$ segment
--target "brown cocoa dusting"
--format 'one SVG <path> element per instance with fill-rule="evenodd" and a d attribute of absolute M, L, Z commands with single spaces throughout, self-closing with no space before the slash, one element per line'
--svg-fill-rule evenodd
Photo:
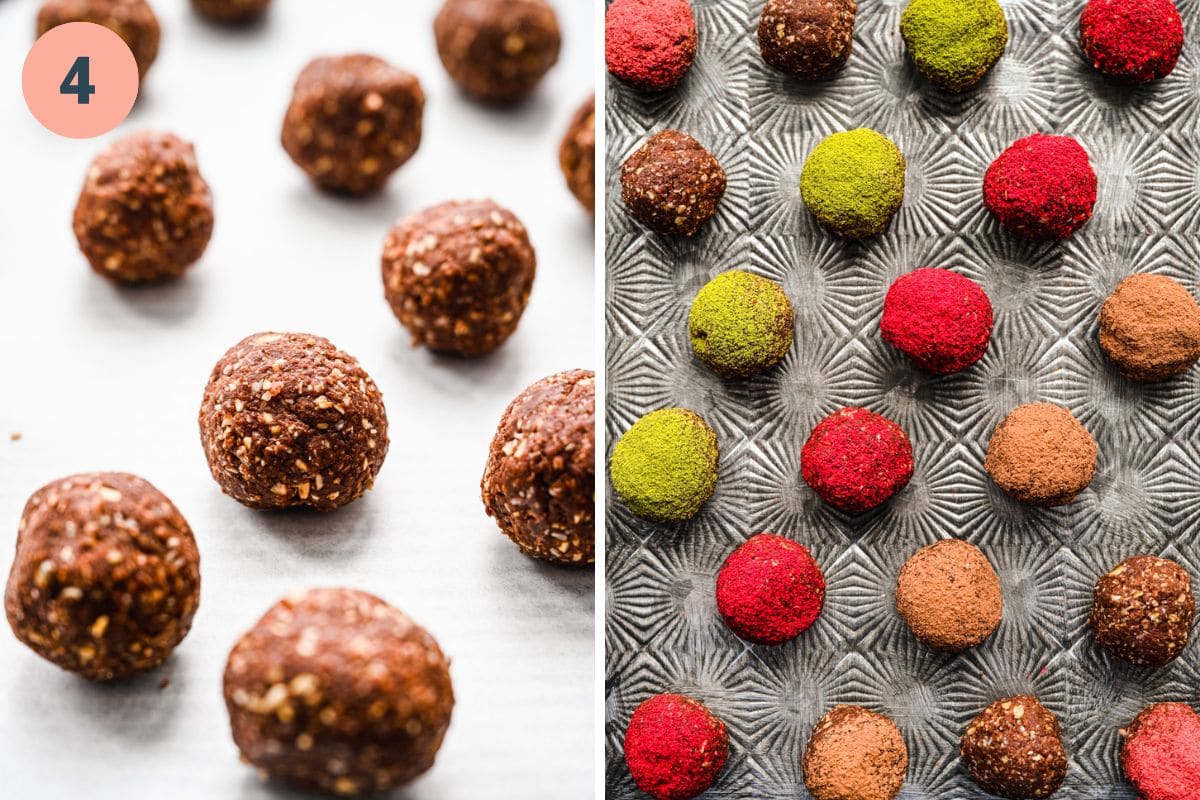
<path fill-rule="evenodd" d="M 1140 274 L 1131 276 L 1122 281 L 1104 302 L 1100 312 L 1099 344 L 1121 373 L 1130 380 L 1144 382 L 1164 380 L 1186 372 L 1200 359 L 1200 306 L 1187 290 L 1175 280 L 1162 275 Z"/>
<path fill-rule="evenodd" d="M 837 706 L 826 714 L 814 728 L 803 757 L 804 782 L 815 800 L 843 800 L 848 797 L 860 800 L 890 800 L 898 794 L 903 784 L 908 762 L 908 754 L 902 735 L 893 722 L 885 716 L 858 706 Z"/>
<path fill-rule="evenodd" d="M 999 578 L 985 555 L 975 546 L 962 540 L 948 539 L 920 549 L 904 564 L 899 575 L 895 599 L 897 610 L 919 641 L 934 649 L 955 652 L 981 644 L 994 632 L 1001 619 L 1003 602 Z"/>
<path fill-rule="evenodd" d="M 1098 447 L 1091 435 L 1066 408 L 1047 403 L 1029 403 L 1014 409 L 1000 424 L 992 435 L 984 465 L 987 472 L 1002 489 L 1021 502 L 1049 507 L 1067 504 L 1089 484 L 1094 474 Z"/>

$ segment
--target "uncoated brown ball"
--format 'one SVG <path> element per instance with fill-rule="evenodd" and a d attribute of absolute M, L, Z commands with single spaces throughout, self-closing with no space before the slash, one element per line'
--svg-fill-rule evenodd
<path fill-rule="evenodd" d="M 392 173 L 411 158 L 421 143 L 424 94 L 417 78 L 377 57 L 363 54 L 316 58 L 302 70 L 294 86 L 293 97 L 285 115 L 281 138 L 284 148 L 298 166 L 318 185 L 330 191 L 361 195 L 380 190 Z"/>
<path fill-rule="evenodd" d="M 269 8 L 271 0 L 191 0 L 193 8 L 202 15 L 216 22 L 235 25 L 249 23 L 262 17 Z"/>
<path fill-rule="evenodd" d="M 16 637 L 40 655 L 64 669 L 95 681 L 125 678 L 160 665 L 187 634 L 199 604 L 200 579 L 198 551 L 190 527 L 171 501 L 147 481 L 126 473 L 92 473 L 69 476 L 46 484 L 29 498 L 20 520 L 15 557 L 4 598 L 7 616 Z"/>
<path fill-rule="evenodd" d="M 1136 381 L 1161 381 L 1186 372 L 1200 359 L 1200 307 L 1185 287 L 1167 276 L 1150 274 L 1138 274 L 1124 279 L 1104 302 L 1099 315 L 1099 341 L 1104 351 L 1126 378 Z"/>
<path fill-rule="evenodd" d="M 212 475 L 224 492 L 250 508 L 269 509 L 305 506 L 322 511 L 334 510 L 362 496 L 372 485 L 388 449 L 387 419 L 380 391 L 356 360 L 324 338 L 307 334 L 266 332 L 250 335 L 228 350 L 214 367 L 204 393 L 199 418 L 201 439 Z"/>
<path fill-rule="evenodd" d="M 89 22 L 101 25 L 115 32 L 129 47 L 134 57 L 140 78 L 144 78 L 158 53 L 161 32 L 158 20 L 151 7 L 145 0 L 46 0 L 40 8 L 37 18 L 37 33 L 39 37 L 50 29 L 69 22 Z"/>
<path fill-rule="evenodd" d="M 831 77 L 838 72 L 850 57 L 857 6 L 856 0 L 768 0 L 763 9 L 758 28 L 758 38 L 761 55 L 766 63 L 775 69 L 800 79 L 811 80 Z"/>
<path fill-rule="evenodd" d="M 1067 756 L 1061 740 L 1061 731 L 1057 717 L 1033 696 L 1022 695 L 996 700 L 971 721 L 960 742 L 960 755 L 976 784 L 988 793 L 1013 800 L 1025 800 L 1050 797 L 1060 788 L 1067 771 Z"/>
<path fill-rule="evenodd" d="M 523 224 L 510 212 L 489 200 L 445 202 L 399 221 L 386 238 L 382 258 L 382 273 L 386 298 L 399 321 L 410 331 L 414 346 L 423 345 L 435 351 L 475 357 L 494 351 L 514 332 L 528 301 L 536 271 L 536 257 Z"/>
<path fill-rule="evenodd" d="M 224 671 L 224 696 L 234 739 L 244 758 L 271 778 L 305 789 L 346 796 L 378 793 L 408 782 L 431 768 L 450 722 L 454 700 L 448 661 L 431 635 L 401 612 L 374 595 L 344 587 L 296 592 L 277 603 L 234 645 Z"/>
<path fill-rule="evenodd" d="M 593 94 L 575 113 L 561 143 L 559 152 L 560 164 L 568 186 L 574 195 L 589 213 L 594 214 L 595 188 L 595 99 Z"/>
<path fill-rule="evenodd" d="M 552 6 L 544 0 L 446 0 L 434 21 L 434 32 L 440 58 L 451 79 L 468 95 L 479 101 L 497 104 L 512 103 L 530 94 L 558 59 L 561 38 L 556 14 Z"/>
<path fill-rule="evenodd" d="M 546 377 L 525 388 L 505 410 L 492 442 L 481 485 L 482 497 L 487 513 L 494 518 L 502 531 L 528 555 L 561 564 L 586 565 L 595 561 L 594 507 L 595 503 L 595 373 L 585 370 L 571 370 Z"/>
<path fill-rule="evenodd" d="M 139 284 L 178 277 L 203 254 L 212 235 L 214 220 L 211 191 L 199 171 L 193 146 L 172 134 L 144 131 L 121 138 L 97 156 L 90 166 L 74 211 L 73 228 L 80 248 L 94 271 L 115 282 Z"/>
<path fill-rule="evenodd" d="M 1139 666 L 1162 667 L 1177 658 L 1188 644 L 1196 606 L 1189 575 L 1182 566 L 1172 560 L 1153 556 L 1138 556 L 1123 561 L 1097 581 L 1089 623 L 1097 641 L 1111 656 Z"/>

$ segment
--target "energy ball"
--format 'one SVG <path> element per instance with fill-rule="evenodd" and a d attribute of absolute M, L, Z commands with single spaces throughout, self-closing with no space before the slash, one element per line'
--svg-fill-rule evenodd
<path fill-rule="evenodd" d="M 1123 376 L 1131 380 L 1143 382 L 1164 380 L 1187 372 L 1200 358 L 1200 306 L 1188 291 L 1175 280 L 1162 275 L 1140 274 L 1125 278 L 1104 302 L 1099 315 L 1099 341 L 1102 348 Z"/>
<path fill-rule="evenodd" d="M 569 189 L 584 208 L 594 216 L 595 194 L 595 100 L 594 95 L 581 105 L 574 115 L 560 144 L 559 155 L 560 165 Z"/>
<path fill-rule="evenodd" d="M 536 272 L 536 256 L 523 224 L 512 213 L 488 199 L 445 202 L 404 218 L 387 234 L 382 256 L 382 273 L 385 296 L 398 320 L 411 334 L 413 346 L 423 345 L 433 351 L 463 356 L 481 356 L 495 351 L 513 334 L 528 302 Z"/>
<path fill-rule="evenodd" d="M 758 29 L 758 42 L 762 59 L 774 69 L 801 80 L 815 80 L 833 77 L 850 58 L 857 7 L 856 0 L 768 0 L 761 13 Z"/>
<path fill-rule="evenodd" d="M 632 777 L 639 789 L 657 800 L 688 800 L 705 792 L 717 779 L 728 759 L 729 745 L 726 726 L 700 702 L 680 694 L 659 694 L 643 702 L 633 713 L 624 739 L 624 756 Z"/>
<path fill-rule="evenodd" d="M 714 492 L 718 474 L 719 448 L 716 434 L 698 414 L 683 408 L 668 408 L 650 412 L 636 421 L 614 446 L 610 463 L 610 478 L 616 493 L 629 510 L 643 519 L 659 523 L 682 522 L 694 516 Z"/>
<path fill-rule="evenodd" d="M 321 511 L 333 510 L 361 497 L 372 485 L 388 449 L 387 419 L 380 390 L 356 360 L 324 338 L 302 333 L 263 332 L 249 336 L 230 348 L 214 367 L 206 387 L 199 415 L 201 438 L 210 471 L 224 492 L 243 504 L 256 509 L 307 507 Z"/>
<path fill-rule="evenodd" d="M 801 469 L 804 480 L 825 502 L 846 513 L 857 514 L 878 507 L 903 488 L 912 477 L 914 466 L 912 445 L 906 433 L 893 420 L 860 407 L 845 407 L 827 416 L 815 426 L 801 451 Z"/>
<path fill-rule="evenodd" d="M 1196 604 L 1188 572 L 1173 560 L 1152 556 L 1138 556 L 1123 561 L 1097 581 L 1089 623 L 1097 642 L 1114 658 L 1142 667 L 1162 667 L 1177 658 L 1188 645 Z"/>
<path fill-rule="evenodd" d="M 559 58 L 561 38 L 557 17 L 552 6 L 544 0 L 446 0 L 435 19 L 434 30 L 439 56 L 451 79 L 470 97 L 489 104 L 510 104 L 530 95 Z"/>
<path fill-rule="evenodd" d="M 892 720 L 883 715 L 858 706 L 839 705 L 824 715 L 814 728 L 803 756 L 803 772 L 805 785 L 814 800 L 890 800 L 899 793 L 904 782 L 908 763 L 907 748 L 900 732 Z"/>
<path fill-rule="evenodd" d="M 112 30 L 128 45 L 134 57 L 140 78 L 144 78 L 158 54 L 161 32 L 158 20 L 150 5 L 144 0 L 46 0 L 40 8 L 37 17 L 37 37 L 56 27 L 69 22 L 91 22 Z"/>
<path fill-rule="evenodd" d="M 1061 785 L 1067 772 L 1067 756 L 1062 743 L 1058 719 L 1033 696 L 1022 695 L 1000 699 L 991 704 L 972 720 L 961 740 L 960 756 L 976 784 L 988 793 L 1013 800 L 1023 800 L 1050 797 Z"/>
<path fill-rule="evenodd" d="M 1097 179 L 1086 152 L 1075 139 L 1065 136 L 1035 134 L 1015 141 L 992 163 L 985 174 L 983 189 L 985 207 L 1007 231 L 1028 239 L 1049 241 L 1066 239 L 1090 219 L 1097 196 Z"/>
<path fill-rule="evenodd" d="M 801 176 L 801 195 L 806 207 L 824 229 L 836 236 L 853 239 L 869 237 L 882 233 L 902 203 L 904 195 L 906 162 L 900 150 L 890 139 L 870 129 L 860 129 L 832 134 L 817 145 L 805 161 Z"/>
<path fill-rule="evenodd" d="M 688 318 L 688 330 L 694 352 L 714 373 L 726 378 L 744 378 L 754 376 L 775 366 L 787 353 L 793 341 L 794 311 L 780 284 L 740 270 L 730 270 L 715 277 L 702 288 L 693 301 Z"/>
<path fill-rule="evenodd" d="M 203 16 L 213 21 L 224 24 L 237 25 L 247 24 L 257 20 L 264 16 L 270 5 L 271 0 L 191 0 L 193 8 Z"/>
<path fill-rule="evenodd" d="M 1134 83 L 1145 83 L 1165 77 L 1173 71 L 1183 48 L 1184 32 L 1181 16 L 1171 0 L 1089 0 L 1080 17 L 1080 44 L 1087 58 L 1096 69 L 1109 76 Z"/>
<path fill-rule="evenodd" d="M 1043 402 L 1022 405 L 1013 410 L 996 428 L 990 440 L 984 464 L 985 469 L 998 486 L 1018 501 L 1038 506 L 1053 507 L 1068 504 L 1090 483 L 1095 471 L 1098 448 L 1091 435 L 1066 408 Z"/>
<path fill-rule="evenodd" d="M 743 640 L 762 645 L 777 645 L 794 638 L 807 629 L 817 620 L 823 608 L 826 586 L 824 574 L 807 547 L 784 537 L 768 533 L 761 533 L 751 537 L 728 556 L 718 574 L 716 585 L 717 607 L 729 628 Z"/>
<path fill-rule="evenodd" d="M 362 196 L 382 189 L 390 176 L 411 158 L 421 144 L 424 95 L 418 78 L 372 55 L 354 54 L 342 56 L 317 58 L 306 65 L 297 78 L 282 127 L 281 142 L 288 155 L 319 187 L 334 192 Z"/>
<path fill-rule="evenodd" d="M 454 698 L 448 663 L 433 636 L 398 610 L 372 594 L 347 588 L 326 588 L 291 594 L 272 607 L 233 647 L 224 670 L 224 697 L 234 739 L 244 759 L 271 778 L 307 790 L 351 797 L 382 792 L 412 780 L 432 767 L 450 722 Z"/>
<path fill-rule="evenodd" d="M 661 92 L 675 87 L 692 67 L 697 48 L 697 30 L 692 6 L 688 0 L 614 0 L 608 6 L 605 18 L 605 57 L 607 70 L 611 75 L 637 89 L 650 92 Z"/>
<path fill-rule="evenodd" d="M 559 564 L 588 565 L 595 561 L 594 509 L 595 505 L 595 375 L 588 370 L 572 370 L 545 377 L 529 386 L 511 402 L 503 414 L 491 444 L 481 486 L 484 507 L 503 532 L 528 555 Z"/>
<path fill-rule="evenodd" d="M 204 253 L 213 232 L 214 218 L 211 191 L 199 171 L 193 146 L 172 134 L 146 131 L 124 136 L 99 154 L 90 165 L 73 214 L 73 228 L 79 247 L 94 271 L 114 282 L 132 284 L 161 281 L 181 276 Z"/>
<path fill-rule="evenodd" d="M 998 576 L 988 559 L 976 546 L 962 540 L 947 539 L 922 548 L 906 561 L 898 576 L 895 599 L 896 609 L 919 642 L 939 651 L 957 652 L 980 645 L 990 637 L 1001 621 L 1003 604 L 1001 586 Z"/>
<path fill-rule="evenodd" d="M 1008 40 L 1008 27 L 1004 13 L 997 0 L 912 0 L 901 15 L 900 29 L 910 58 L 926 79 L 940 87 L 956 93 L 965 91 L 976 85 L 1004 54 Z"/>
<path fill-rule="evenodd" d="M 932 374 L 941 375 L 962 371 L 977 362 L 986 352 L 993 324 L 993 310 L 986 292 L 972 280 L 949 270 L 923 267 L 901 276 L 894 281 L 886 294 L 880 328 L 884 340 L 908 356 L 917 368 Z"/>
<path fill-rule="evenodd" d="M 624 162 L 621 172 L 622 199 L 631 216 L 647 228 L 659 234 L 694 235 L 713 217 L 726 188 L 725 171 L 715 157 L 692 137 L 675 130 L 664 130 L 649 137 L 643 145 Z"/>
<path fill-rule="evenodd" d="M 43 486 L 28 499 L 19 522 L 16 551 L 5 594 L 6 615 L 17 639 L 57 666 L 96 682 L 126 678 L 158 667 L 189 632 L 200 598 L 199 554 L 189 525 L 169 499 L 147 481 L 126 473 L 101 472 L 67 476 Z"/>
<path fill-rule="evenodd" d="M 1196 788 L 1200 783 L 1200 717 L 1185 703 L 1156 703 L 1145 708 L 1121 734 L 1124 740 L 1121 756 L 1121 763 L 1125 776 L 1134 787 L 1142 800 L 1189 800 L 1196 796 Z"/>

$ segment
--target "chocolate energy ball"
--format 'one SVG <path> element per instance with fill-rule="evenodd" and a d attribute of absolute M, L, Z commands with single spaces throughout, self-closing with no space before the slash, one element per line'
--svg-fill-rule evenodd
<path fill-rule="evenodd" d="M 806 207 L 824 229 L 839 237 L 855 239 L 881 234 L 901 205 L 904 197 L 906 161 L 898 147 L 888 138 L 873 130 L 860 128 L 830 135 L 817 145 L 804 163 L 800 183 L 801 195 Z"/>
<path fill-rule="evenodd" d="M 726 188 L 726 174 L 714 156 L 692 137 L 675 130 L 664 130 L 653 135 L 623 163 L 621 173 L 622 199 L 631 216 L 650 230 L 662 234 L 694 235 L 713 217 Z"/>
<path fill-rule="evenodd" d="M 1134 83 L 1145 83 L 1168 76 L 1175 67 L 1184 45 L 1184 29 L 1179 11 L 1171 0 L 1089 0 L 1080 17 L 1080 44 L 1087 58 L 1097 70 L 1110 76 Z"/>
<path fill-rule="evenodd" d="M 1138 556 L 1123 561 L 1097 581 L 1089 622 L 1097 642 L 1113 657 L 1139 666 L 1162 667 L 1177 658 L 1188 644 L 1196 606 L 1188 572 L 1175 561 L 1153 556 Z"/>
<path fill-rule="evenodd" d="M 1017 407 L 997 426 L 991 438 L 984 464 L 985 470 L 1002 489 L 1020 502 L 1049 507 L 1067 505 L 1090 483 L 1094 474 L 1098 449 L 1094 439 L 1068 409 L 1048 403 L 1030 403 Z"/>
<path fill-rule="evenodd" d="M 101 25 L 115 32 L 129 47 L 134 57 L 140 78 L 144 78 L 158 54 L 161 33 L 158 20 L 151 7 L 145 0 L 46 0 L 40 8 L 37 17 L 37 37 L 55 27 L 69 22 L 89 22 Z"/>
<path fill-rule="evenodd" d="M 1200 306 L 1187 290 L 1175 280 L 1162 275 L 1141 274 L 1131 276 L 1122 281 L 1104 302 L 1099 315 L 1099 340 L 1102 348 L 1125 378 L 1136 381 L 1160 381 L 1182 374 L 1190 369 L 1200 357 Z"/>
<path fill-rule="evenodd" d="M 434 638 L 400 611 L 372 594 L 347 588 L 312 589 L 283 598 L 237 641 L 228 658 L 224 674 L 224 697 L 234 740 L 245 760 L 273 779 L 304 789 L 345 796 L 380 793 L 410 781 L 431 768 L 450 722 L 454 698 L 448 662 Z"/>
<path fill-rule="evenodd" d="M 212 475 L 224 492 L 248 507 L 260 509 L 307 507 L 322 511 L 333 510 L 361 497 L 371 486 L 388 450 L 387 419 L 380 390 L 356 360 L 323 338 L 307 334 L 266 332 L 250 335 L 229 349 L 214 367 L 206 387 L 199 415 L 201 440 Z"/>
<path fill-rule="evenodd" d="M 544 0 L 446 0 L 435 19 L 434 32 L 440 58 L 451 79 L 469 96 L 485 103 L 510 104 L 532 93 L 544 76 L 556 63 L 559 55 L 561 39 L 557 17 L 552 6 Z"/>
<path fill-rule="evenodd" d="M 200 599 L 199 554 L 190 527 L 171 501 L 147 481 L 131 474 L 104 472 L 73 475 L 51 482 L 35 492 L 26 503 L 19 524 L 16 551 L 5 594 L 5 607 L 14 635 L 36 653 L 65 670 L 99 681 L 126 678 L 159 666 L 188 633 Z"/>
<path fill-rule="evenodd" d="M 143 131 L 119 139 L 96 157 L 89 168 L 74 211 L 73 228 L 79 246 L 94 271 L 117 283 L 153 282 L 178 277 L 203 254 L 212 235 L 214 218 L 211 193 L 198 168 L 193 146 L 170 133 Z"/>
<path fill-rule="evenodd" d="M 676 86 L 691 68 L 697 51 L 697 28 L 690 0 L 613 0 L 606 9 L 605 24 L 605 55 L 607 70 L 613 76 L 637 89 L 652 92 L 666 91 Z"/>
<path fill-rule="evenodd" d="M 809 80 L 829 78 L 836 74 L 850 57 L 857 6 L 856 0 L 768 0 L 761 14 L 758 29 L 758 43 L 763 60 L 773 68 L 798 79 Z"/>
<path fill-rule="evenodd" d="M 561 142 L 559 152 L 560 165 L 568 186 L 572 193 L 589 213 L 594 214 L 595 196 L 595 99 L 593 95 L 579 107 L 575 113 Z"/>
<path fill-rule="evenodd" d="M 688 800 L 702 794 L 717 780 L 728 758 L 729 744 L 726 726 L 700 702 L 680 694 L 658 694 L 643 702 L 633 713 L 624 739 L 624 756 L 634 782 L 644 792 L 657 800 Z"/>
<path fill-rule="evenodd" d="M 963 92 L 977 84 L 998 61 L 1005 51 L 1008 40 L 1008 29 L 1005 15 L 997 0 L 912 0 L 901 15 L 900 31 L 910 57 L 921 73 L 932 83 L 953 92 Z"/>
<path fill-rule="evenodd" d="M 560 564 L 587 565 L 595 561 L 594 504 L 595 500 L 595 375 L 588 370 L 572 370 L 555 374 L 533 383 L 513 400 L 503 414 L 491 445 L 481 485 L 484 506 L 503 532 L 528 555 Z"/>
<path fill-rule="evenodd" d="M 718 476 L 719 446 L 715 432 L 697 413 L 682 408 L 666 408 L 648 413 L 635 422 L 619 439 L 613 449 L 610 464 L 610 478 L 617 495 L 634 514 L 649 521 L 662 523 L 681 522 L 694 516 L 714 492 Z"/>
<path fill-rule="evenodd" d="M 1097 178 L 1084 148 L 1072 137 L 1034 134 L 1012 143 L 990 166 L 985 174 L 983 186 L 984 202 L 987 209 L 1006 230 L 1024 238 L 1048 241 L 1066 239 L 1090 219 L 1097 196 Z"/>
<path fill-rule="evenodd" d="M 690 308 L 688 320 L 689 336 L 696 356 L 716 373 L 727 378 L 746 378 L 768 370 L 784 358 L 793 341 L 794 311 L 788 298 L 779 284 L 762 277 L 738 270 L 730 270 L 715 277 L 700 290 Z"/>
<path fill-rule="evenodd" d="M 919 642 L 939 651 L 958 652 L 981 644 L 989 638 L 1001 621 L 1003 603 L 1000 579 L 985 555 L 975 546 L 962 540 L 946 539 L 920 549 L 903 565 L 898 577 L 895 600 L 897 610 Z"/>
<path fill-rule="evenodd" d="M 1185 703 L 1156 703 L 1145 708 L 1121 734 L 1124 739 L 1121 756 L 1121 764 L 1126 777 L 1135 788 L 1141 800 L 1190 800 L 1196 796 L 1196 787 L 1200 785 L 1200 716 Z"/>
<path fill-rule="evenodd" d="M 193 8 L 203 16 L 213 21 L 225 24 L 238 25 L 247 24 L 259 19 L 264 16 L 270 6 L 271 0 L 191 0 Z"/>
<path fill-rule="evenodd" d="M 886 294 L 880 328 L 883 338 L 910 358 L 919 369 L 938 375 L 958 372 L 976 363 L 986 352 L 993 324 L 993 312 L 990 300 L 982 288 L 970 279 L 949 270 L 923 267 L 896 278 Z"/>
<path fill-rule="evenodd" d="M 761 532 L 751 537 L 728 556 L 718 574 L 716 585 L 717 607 L 729 628 L 742 639 L 756 644 L 771 645 L 780 644 L 796 637 L 816 621 L 822 611 L 826 588 L 825 576 L 807 547 L 781 536 Z"/>
<path fill-rule="evenodd" d="M 906 433 L 892 420 L 861 407 L 846 407 L 828 415 L 815 426 L 801 451 L 801 469 L 804 480 L 826 502 L 842 511 L 853 514 L 865 512 L 884 503 L 907 484 L 913 473 L 914 466 L 912 445 Z"/>
<path fill-rule="evenodd" d="M 960 747 L 961 758 L 977 785 L 988 793 L 1013 800 L 1023 800 L 1050 797 L 1061 785 L 1067 772 L 1067 756 L 1062 743 L 1058 719 L 1033 696 L 1021 695 L 1001 699 L 991 704 L 972 720 L 961 740 Z"/>
<path fill-rule="evenodd" d="M 908 763 L 907 748 L 900 732 L 892 720 L 883 715 L 858 706 L 839 705 L 826 713 L 814 728 L 803 756 L 804 783 L 814 800 L 890 800 L 899 793 L 904 782 Z"/>
<path fill-rule="evenodd" d="M 392 174 L 412 157 L 421 143 L 424 94 L 417 78 L 372 55 L 356 54 L 317 58 L 306 65 L 297 78 L 282 127 L 281 142 L 288 155 L 316 183 L 326 190 L 354 195 L 370 194 L 382 188 Z"/>
<path fill-rule="evenodd" d="M 423 345 L 434 351 L 464 356 L 477 356 L 491 353 L 502 345 L 515 330 L 527 305 L 536 271 L 536 256 L 524 226 L 513 214 L 490 200 L 444 202 L 403 219 L 388 234 L 382 254 L 382 274 L 386 298 L 398 320 L 411 333 L 413 346 Z"/>

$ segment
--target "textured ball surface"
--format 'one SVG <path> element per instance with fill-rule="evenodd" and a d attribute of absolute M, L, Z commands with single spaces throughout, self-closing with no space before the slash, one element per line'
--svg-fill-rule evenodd
<path fill-rule="evenodd" d="M 1071 502 L 1077 494 L 1089 485 L 1094 474 L 1098 449 L 1093 437 L 1066 408 L 1047 403 L 1031 403 L 1017 407 L 997 426 L 990 440 L 984 464 L 986 470 L 999 487 L 1020 502 L 1049 507 L 1064 505 Z"/>
<path fill-rule="evenodd" d="M 698 358 L 717 374 L 727 378 L 745 378 L 764 372 L 779 363 L 789 350 L 793 337 L 794 311 L 780 284 L 740 270 L 731 270 L 716 276 L 703 287 L 694 299 L 689 311 L 688 328 L 693 349 Z"/>
<path fill-rule="evenodd" d="M 500 105 L 512 104 L 531 94 L 546 74 L 557 62 L 561 45 L 561 33 L 553 6 L 544 0 L 446 0 L 434 21 L 434 33 L 440 59 L 448 74 L 464 93 L 478 101 Z"/>
<path fill-rule="evenodd" d="M 939 375 L 961 371 L 976 363 L 986 352 L 993 324 L 993 312 L 989 298 L 980 286 L 966 277 L 944 269 L 925 268 L 915 270 L 900 277 L 893 283 L 886 294 L 880 327 L 884 340 L 906 354 L 920 370 Z"/>
<path fill-rule="evenodd" d="M 900 732 L 892 720 L 885 716 L 858 706 L 839 705 L 824 715 L 814 728 L 803 756 L 803 772 L 805 785 L 814 800 L 890 800 L 899 793 L 903 785 L 908 763 L 907 748 Z"/>
<path fill-rule="evenodd" d="M 842 68 L 851 55 L 855 19 L 857 10 L 856 0 L 767 0 L 760 17 L 758 28 L 758 40 L 760 52 L 765 62 L 776 70 L 802 80 L 814 80 L 832 77 Z"/>
<path fill-rule="evenodd" d="M 715 214 L 726 187 L 725 171 L 715 157 L 692 137 L 675 130 L 664 130 L 651 136 L 621 167 L 621 199 L 632 217 L 655 233 L 691 236 L 698 232 Z"/>
<path fill-rule="evenodd" d="M 818 618 L 823 607 L 826 585 L 824 575 L 808 548 L 782 536 L 762 533 L 751 537 L 728 556 L 718 574 L 716 588 L 717 607 L 729 628 L 742 639 L 756 644 L 775 645 L 790 640 L 809 628 Z"/>
<path fill-rule="evenodd" d="M 593 95 L 580 106 L 574 115 L 560 144 L 559 153 L 560 166 L 569 189 L 584 208 L 594 215 L 595 197 L 595 99 Z"/>
<path fill-rule="evenodd" d="M 639 789 L 657 800 L 688 800 L 702 794 L 717 780 L 727 760 L 729 748 L 726 726 L 701 703 L 691 698 L 676 694 L 658 694 L 643 702 L 633 713 L 624 739 L 624 756 L 633 779 Z"/>
<path fill-rule="evenodd" d="M 1136 556 L 1120 563 L 1096 583 L 1089 622 L 1096 640 L 1112 657 L 1143 667 L 1161 667 L 1176 659 L 1188 645 L 1197 603 L 1187 571 L 1175 561 L 1154 556 Z"/>
<path fill-rule="evenodd" d="M 1165 77 L 1173 71 L 1183 48 L 1184 32 L 1181 16 L 1171 0 L 1089 0 L 1080 17 L 1080 44 L 1087 58 L 1097 70 L 1110 76 L 1135 83 L 1145 83 Z"/>
<path fill-rule="evenodd" d="M 160 45 L 161 29 L 154 11 L 146 0 L 46 0 L 38 10 L 36 31 L 38 37 L 54 27 L 71 22 L 88 22 L 101 25 L 115 32 L 129 47 L 134 57 L 140 78 L 144 79 L 149 69 L 156 59 Z"/>
<path fill-rule="evenodd" d="M 956 652 L 980 645 L 990 637 L 1001 621 L 1003 602 L 1000 581 L 988 558 L 975 546 L 959 539 L 946 539 L 920 549 L 905 562 L 898 576 L 895 599 L 896 609 L 918 641 L 938 651 Z"/>
<path fill-rule="evenodd" d="M 934 84 L 953 92 L 963 92 L 977 84 L 998 61 L 1005 51 L 1008 40 L 1008 27 L 1004 13 L 997 0 L 912 0 L 901 15 L 900 30 L 910 57 L 921 73 Z"/>
<path fill-rule="evenodd" d="M 633 514 L 651 521 L 663 523 L 684 521 L 694 516 L 711 496 L 717 482 L 719 450 L 716 434 L 700 416 L 687 409 L 669 408 L 650 412 L 636 421 L 614 446 L 610 463 L 610 477 L 616 493 Z"/>
<path fill-rule="evenodd" d="M 1200 306 L 1188 291 L 1175 280 L 1162 275 L 1140 274 L 1125 278 L 1106 299 L 1099 314 L 1099 341 L 1102 348 L 1123 376 L 1131 380 L 1144 382 L 1165 380 L 1187 372 L 1200 358 Z"/>
<path fill-rule="evenodd" d="M 257 20 L 264 16 L 270 6 L 271 0 L 191 0 L 193 8 L 203 16 L 215 22 L 232 25 L 241 25 L 248 24 Z"/>
<path fill-rule="evenodd" d="M 1200 716 L 1185 703 L 1156 703 L 1145 708 L 1121 734 L 1124 739 L 1121 755 L 1121 763 L 1125 776 L 1134 786 L 1142 800 L 1194 800 L 1200 781 Z"/>
<path fill-rule="evenodd" d="M 914 467 L 912 445 L 906 433 L 890 419 L 861 407 L 847 407 L 830 414 L 816 425 L 802 449 L 801 456 L 801 469 L 804 480 L 825 502 L 846 513 L 861 513 L 881 505 L 904 487 L 912 476 Z"/>
<path fill-rule="evenodd" d="M 1086 152 L 1078 142 L 1070 137 L 1034 134 L 1013 143 L 991 164 L 985 175 L 983 187 L 985 206 L 1003 227 L 1016 235 L 1033 240 L 1064 240 L 1090 219 L 1097 196 L 1097 179 Z"/>
<path fill-rule="evenodd" d="M 684 77 L 692 65 L 697 50 L 697 29 L 691 4 L 686 0 L 614 0 L 607 7 L 605 19 L 605 56 L 607 69 L 613 76 L 637 89 L 653 92 L 664 91 L 675 87 Z"/>
<path fill-rule="evenodd" d="M 801 195 L 806 206 L 823 228 L 837 236 L 855 239 L 881 234 L 902 203 L 905 189 L 905 158 L 890 139 L 870 129 L 860 129 L 832 134 L 817 145 L 805 161 L 801 176 Z"/>
<path fill-rule="evenodd" d="M 1032 696 L 1022 695 L 996 700 L 971 721 L 960 742 L 960 754 L 964 764 L 978 786 L 988 793 L 1013 800 L 1024 800 L 1050 797 L 1059 789 L 1067 773 L 1067 756 L 1062 743 L 1060 726 L 1057 717 Z"/>

